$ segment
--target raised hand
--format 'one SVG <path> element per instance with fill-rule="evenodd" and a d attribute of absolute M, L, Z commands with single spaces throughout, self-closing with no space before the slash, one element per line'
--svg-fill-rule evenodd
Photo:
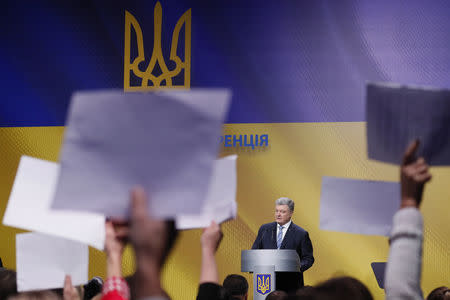
<path fill-rule="evenodd" d="M 415 139 L 407 148 L 404 154 L 401 169 L 401 207 L 414 207 L 419 208 L 422 198 L 424 184 L 430 180 L 432 176 L 431 175 L 427 164 L 423 157 L 416 158 L 416 152 L 419 145 L 419 141 Z"/>
<path fill-rule="evenodd" d="M 129 239 L 134 249 L 136 257 L 136 266 L 135 280 L 136 288 L 135 293 L 137 298 L 141 298 L 158 295 L 165 295 L 161 285 L 161 269 L 173 245 L 177 235 L 174 222 L 172 221 L 165 221 L 156 219 L 149 216 L 148 211 L 147 196 L 142 188 L 138 187 L 132 190 L 131 197 L 131 223 Z"/>

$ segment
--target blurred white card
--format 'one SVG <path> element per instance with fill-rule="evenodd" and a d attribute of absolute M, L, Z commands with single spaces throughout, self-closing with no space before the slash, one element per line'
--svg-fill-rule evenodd
<path fill-rule="evenodd" d="M 15 227 L 27 230 L 39 232 L 57 236 L 77 241 L 88 244 L 100 250 L 104 249 L 105 229 L 105 217 L 99 214 L 74 211 L 59 211 L 51 210 L 50 206 L 53 199 L 59 169 L 59 165 L 56 163 L 26 156 L 22 156 L 18 168 L 13 186 L 3 220 L 4 225 Z"/>
<path fill-rule="evenodd" d="M 16 255 L 17 287 L 19 292 L 37 290 L 60 288 L 64 286 L 65 275 L 70 275 L 74 286 L 84 284 L 88 281 L 88 269 L 89 253 L 88 246 L 74 241 L 38 233 L 23 233 L 16 235 Z"/>
<path fill-rule="evenodd" d="M 206 200 L 200 214 L 183 214 L 176 217 L 176 223 L 177 229 L 183 230 L 184 229 L 203 228 L 209 226 L 212 220 L 219 224 L 228 220 L 235 218 L 237 213 L 236 194 L 237 179 L 236 166 L 237 155 L 232 155 L 216 160 L 215 162 Z"/>
<path fill-rule="evenodd" d="M 149 214 L 158 217 L 173 217 L 181 213 L 195 213 L 199 211 L 205 199 L 212 171 L 212 167 L 217 154 L 223 122 L 229 105 L 231 94 L 228 90 L 220 89 L 189 90 L 152 93 L 125 93 L 117 91 L 85 92 L 73 94 L 61 157 L 61 170 L 54 201 L 51 207 L 58 209 L 73 209 L 97 212 L 113 217 L 127 217 L 129 213 L 129 192 L 134 185 L 142 185 L 149 195 Z"/>
<path fill-rule="evenodd" d="M 320 210 L 320 229 L 327 230 L 370 235 L 378 235 L 389 236 L 392 224 L 392 219 L 400 204 L 400 185 L 396 182 L 371 181 L 331 177 L 323 176 L 322 179 Z"/>
<path fill-rule="evenodd" d="M 405 150 L 409 143 L 417 138 L 421 141 L 417 155 L 424 157 L 429 165 L 450 165 L 450 90 L 390 84 L 370 83 L 367 87 L 366 114 L 367 128 L 368 158 L 394 164 L 400 164 Z"/>

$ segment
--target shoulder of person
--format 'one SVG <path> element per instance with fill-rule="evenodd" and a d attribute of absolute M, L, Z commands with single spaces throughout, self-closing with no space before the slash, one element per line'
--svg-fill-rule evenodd
<path fill-rule="evenodd" d="M 292 229 L 299 232 L 306 234 L 309 233 L 306 230 L 299 226 L 295 224 L 293 223 L 295 222 L 291 222 L 290 229 Z"/>
<path fill-rule="evenodd" d="M 275 227 L 276 229 L 276 222 L 270 222 L 272 223 L 268 223 L 261 225 L 261 229 L 270 229 Z"/>

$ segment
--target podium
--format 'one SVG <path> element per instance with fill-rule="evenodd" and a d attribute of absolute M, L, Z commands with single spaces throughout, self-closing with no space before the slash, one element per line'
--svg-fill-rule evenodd
<path fill-rule="evenodd" d="M 275 282 L 275 272 L 300 272 L 300 258 L 295 250 L 283 249 L 260 249 L 256 250 L 242 250 L 241 255 L 241 272 L 249 272 L 253 273 L 253 300 L 264 300 L 269 293 L 276 290 Z"/>

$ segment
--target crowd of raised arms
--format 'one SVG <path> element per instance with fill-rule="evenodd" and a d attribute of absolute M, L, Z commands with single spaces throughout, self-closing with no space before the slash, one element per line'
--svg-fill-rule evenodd
<path fill-rule="evenodd" d="M 130 194 L 130 220 L 109 220 L 106 224 L 105 250 L 107 255 L 107 273 L 105 281 L 97 290 L 94 284 L 77 287 L 72 286 L 70 275 L 65 277 L 64 289 L 29 292 L 17 292 L 15 271 L 4 268 L 0 268 L 0 300 L 45 299 L 82 300 L 92 299 L 113 300 L 123 300 L 134 299 L 143 300 L 170 299 L 170 291 L 164 291 L 161 281 L 161 271 L 170 252 L 177 238 L 177 232 L 173 222 L 153 219 L 148 214 L 146 193 L 141 187 L 135 187 Z M 424 186 L 431 178 L 427 164 L 423 158 L 419 158 L 415 155 L 419 142 L 414 140 L 405 151 L 400 171 L 401 191 L 401 205 L 393 219 L 393 225 L 390 241 L 390 251 L 385 276 L 385 287 L 386 299 L 423 299 L 420 283 L 422 259 L 423 221 L 419 208 L 421 203 Z M 248 299 L 248 282 L 243 276 L 235 274 L 228 275 L 221 286 L 215 256 L 223 236 L 220 226 L 213 222 L 203 232 L 201 238 L 201 271 L 197 296 L 197 300 L 234 299 Z M 305 286 L 289 294 L 283 291 L 274 291 L 267 295 L 267 300 L 282 299 L 374 299 L 366 286 L 356 278 L 350 277 L 329 278 L 314 286 Z M 124 278 L 121 272 L 123 249 L 128 242 L 134 248 L 136 262 L 136 271 L 132 276 Z M 446 287 L 437 287 L 427 296 L 427 300 L 450 299 L 450 289 Z"/>

